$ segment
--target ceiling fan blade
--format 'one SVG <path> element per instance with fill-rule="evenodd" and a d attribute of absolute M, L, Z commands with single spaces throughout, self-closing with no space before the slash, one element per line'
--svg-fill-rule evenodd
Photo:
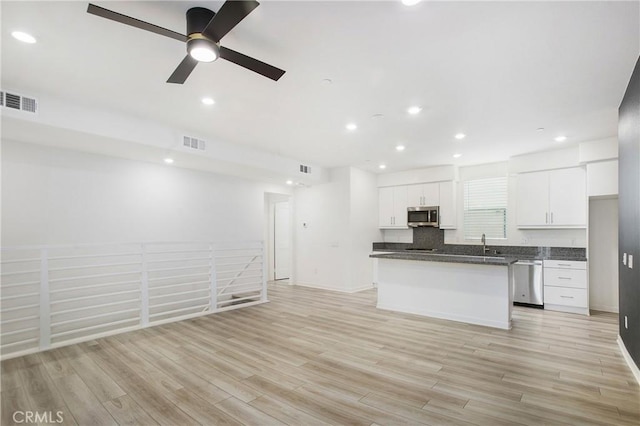
<path fill-rule="evenodd" d="M 237 1 L 233 0 L 227 0 L 201 33 L 215 42 L 219 42 L 221 38 L 225 35 L 260 4 L 256 1 L 252 0 Z"/>
<path fill-rule="evenodd" d="M 87 11 L 88 13 L 128 25 L 181 41 L 186 42 L 187 38 L 186 36 L 171 30 L 148 23 L 122 14 L 97 6 L 89 3 Z"/>
<path fill-rule="evenodd" d="M 271 79 L 277 82 L 281 76 L 285 73 L 285 71 L 235 51 L 224 47 L 220 47 L 220 57 Z"/>
<path fill-rule="evenodd" d="M 187 55 L 178 66 L 174 71 L 167 81 L 167 83 L 183 84 L 194 69 L 198 62 L 197 60 L 193 58 L 189 55 Z"/>

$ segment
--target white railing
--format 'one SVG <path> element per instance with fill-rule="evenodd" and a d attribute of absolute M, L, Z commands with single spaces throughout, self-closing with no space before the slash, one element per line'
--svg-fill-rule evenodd
<path fill-rule="evenodd" d="M 262 242 L 230 244 L 188 243 L 159 243 L 10 247 L 2 248 L 0 279 L 0 354 L 2 359 L 13 357 L 145 327 L 267 302 L 266 275 Z"/>

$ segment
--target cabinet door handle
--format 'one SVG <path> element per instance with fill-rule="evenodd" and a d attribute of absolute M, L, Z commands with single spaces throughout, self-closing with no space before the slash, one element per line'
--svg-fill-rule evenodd
<path fill-rule="evenodd" d="M 549 215 L 548 212 L 545 214 L 545 223 L 549 223 L 548 218 Z"/>
<path fill-rule="evenodd" d="M 551 218 L 551 222 L 553 225 L 553 212 L 552 211 L 550 216 Z"/>
<path fill-rule="evenodd" d="M 558 279 L 567 280 L 571 280 L 571 278 L 569 277 L 558 277 Z"/>
<path fill-rule="evenodd" d="M 559 296 L 562 298 L 571 299 L 575 298 L 572 296 Z"/>
<path fill-rule="evenodd" d="M 571 264 L 558 263 L 558 266 L 571 266 Z"/>

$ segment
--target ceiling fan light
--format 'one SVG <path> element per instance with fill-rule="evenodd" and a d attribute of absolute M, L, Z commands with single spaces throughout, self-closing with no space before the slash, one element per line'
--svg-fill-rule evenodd
<path fill-rule="evenodd" d="M 216 60 L 219 56 L 219 49 L 217 45 L 209 40 L 203 38 L 197 39 L 189 40 L 187 44 L 188 52 L 193 58 L 200 62 L 212 62 Z"/>

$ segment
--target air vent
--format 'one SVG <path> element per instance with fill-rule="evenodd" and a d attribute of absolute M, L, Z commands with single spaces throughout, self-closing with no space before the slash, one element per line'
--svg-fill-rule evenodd
<path fill-rule="evenodd" d="M 21 101 L 21 97 L 18 95 L 13 94 L 9 93 L 6 93 L 6 107 L 8 108 L 20 110 Z"/>
<path fill-rule="evenodd" d="M 23 96 L 19 94 L 2 91 L 0 94 L 0 106 L 6 108 L 33 113 L 37 113 L 38 104 L 36 99 L 31 97 Z"/>
<path fill-rule="evenodd" d="M 183 139 L 183 146 L 187 148 L 193 149 L 200 150 L 204 151 L 206 148 L 206 143 L 204 140 L 200 140 L 196 138 L 193 138 L 188 136 L 184 136 Z"/>
<path fill-rule="evenodd" d="M 37 109 L 37 105 L 36 100 L 32 98 L 22 97 L 22 110 L 28 112 L 35 113 Z"/>
<path fill-rule="evenodd" d="M 300 171 L 301 173 L 310 174 L 311 172 L 311 167 L 309 166 L 304 165 L 300 165 Z"/>

